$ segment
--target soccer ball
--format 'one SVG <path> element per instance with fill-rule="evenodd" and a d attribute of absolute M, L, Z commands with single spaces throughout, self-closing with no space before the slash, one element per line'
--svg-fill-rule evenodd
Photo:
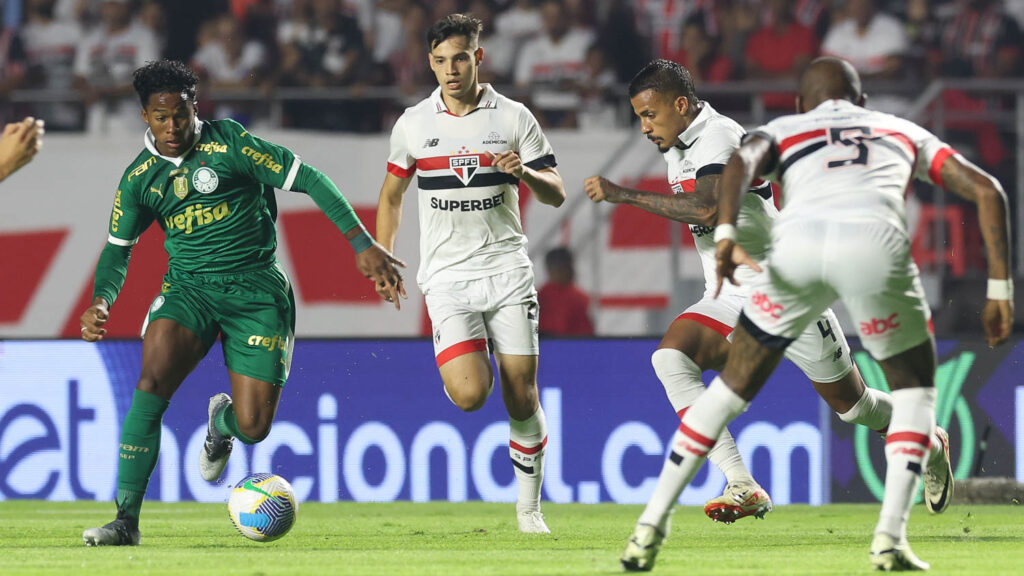
<path fill-rule="evenodd" d="M 294 525 L 297 513 L 298 505 L 292 486 L 283 477 L 273 474 L 261 473 L 248 476 L 234 487 L 228 501 L 229 515 L 236 529 L 245 537 L 260 542 L 269 542 L 283 537 Z"/>

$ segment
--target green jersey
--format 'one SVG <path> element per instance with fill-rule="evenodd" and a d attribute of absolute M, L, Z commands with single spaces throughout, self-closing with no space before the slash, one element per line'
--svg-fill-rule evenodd
<path fill-rule="evenodd" d="M 154 221 L 164 230 L 170 270 L 193 273 L 212 272 L 243 272 L 267 267 L 273 263 L 276 243 L 274 188 L 290 190 L 301 165 L 300 159 L 287 149 L 251 135 L 237 122 L 227 119 L 205 122 L 197 120 L 195 141 L 191 149 L 180 157 L 172 158 L 160 155 L 150 132 L 146 134 L 145 149 L 126 169 L 116 193 L 109 225 L 109 243 L 121 246 L 132 246 L 144 230 Z"/>

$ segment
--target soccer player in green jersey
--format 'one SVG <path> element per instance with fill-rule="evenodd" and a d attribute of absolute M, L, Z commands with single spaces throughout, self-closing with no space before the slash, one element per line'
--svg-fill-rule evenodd
<path fill-rule="evenodd" d="M 215 394 L 209 402 L 207 439 L 200 455 L 200 470 L 205 480 L 216 481 L 226 465 L 235 437 L 249 445 L 263 440 L 269 432 L 291 364 L 296 305 L 288 278 L 277 261 L 274 189 L 307 192 L 352 244 L 360 272 L 375 282 L 398 307 L 398 296 L 405 296 L 397 266 L 405 266 L 373 240 L 333 182 L 285 148 L 257 138 L 233 120 L 200 121 L 196 116 L 196 75 L 181 62 L 163 60 L 150 63 L 134 72 L 134 87 L 142 102 L 142 118 L 150 128 L 145 135 L 145 148 L 127 168 L 115 194 L 107 241 L 96 269 L 92 304 L 81 316 L 82 339 L 93 342 L 105 337 L 104 325 L 125 278 L 131 249 L 147 226 L 155 222 L 164 230 L 169 266 L 160 293 L 150 307 L 144 328 L 141 374 L 121 432 L 115 521 L 83 532 L 86 545 L 138 545 L 140 538 L 138 523 L 143 498 L 159 452 L 162 416 L 174 392 L 220 336 L 233 395 Z"/>

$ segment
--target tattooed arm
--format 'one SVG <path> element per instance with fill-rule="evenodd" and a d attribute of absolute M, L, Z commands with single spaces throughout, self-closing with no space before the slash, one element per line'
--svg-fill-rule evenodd
<path fill-rule="evenodd" d="M 688 224 L 711 226 L 715 225 L 717 214 L 717 187 L 721 174 L 710 174 L 697 178 L 694 192 L 667 195 L 653 192 L 625 188 L 602 177 L 596 176 L 586 179 L 584 184 L 585 192 L 595 202 L 605 201 L 632 205 L 653 214 Z"/>

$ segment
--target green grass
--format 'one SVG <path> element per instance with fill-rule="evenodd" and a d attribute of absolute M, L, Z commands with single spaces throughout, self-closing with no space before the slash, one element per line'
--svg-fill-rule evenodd
<path fill-rule="evenodd" d="M 309 574 L 434 574 L 448 576 L 496 574 L 607 574 L 620 572 L 618 558 L 641 507 L 618 505 L 545 505 L 545 513 L 553 535 L 523 535 L 515 531 L 513 505 L 476 503 L 302 504 L 297 526 L 283 539 L 269 544 L 252 543 L 234 532 L 223 504 L 147 504 L 144 509 L 142 546 L 134 548 L 85 548 L 80 531 L 112 519 L 112 506 L 106 503 L 76 502 L 0 501 L 0 575 L 91 574 L 105 576 L 155 574 L 252 575 Z M 696 508 L 677 508 L 671 537 L 657 560 L 656 574 L 836 574 L 869 573 L 868 548 L 879 505 L 833 505 L 821 507 L 780 506 L 763 521 L 745 519 L 733 525 L 714 524 Z M 931 517 L 922 506 L 916 506 L 910 523 L 911 542 L 917 555 L 933 564 L 933 574 L 1024 574 L 1024 509 L 1017 506 L 953 506 L 944 515 Z"/>

